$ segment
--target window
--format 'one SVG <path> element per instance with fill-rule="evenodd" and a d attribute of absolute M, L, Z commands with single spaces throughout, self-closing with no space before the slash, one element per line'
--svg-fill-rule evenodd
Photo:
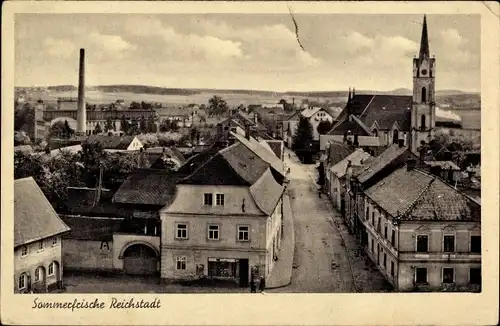
<path fill-rule="evenodd" d="M 391 272 L 390 270 L 391 276 L 395 277 L 394 276 L 395 270 L 395 266 L 394 261 L 391 261 Z"/>
<path fill-rule="evenodd" d="M 383 260 L 383 265 L 384 269 L 386 269 L 387 263 L 387 257 L 386 253 L 384 253 Z"/>
<path fill-rule="evenodd" d="M 42 240 L 38 242 L 38 249 L 39 251 L 43 250 L 44 246 L 43 240 Z"/>
<path fill-rule="evenodd" d="M 427 283 L 427 268 L 416 268 L 415 273 L 415 282 L 418 284 Z"/>
<path fill-rule="evenodd" d="M 208 239 L 211 240 L 219 240 L 219 225 L 209 224 L 208 227 Z"/>
<path fill-rule="evenodd" d="M 238 226 L 238 241 L 249 241 L 249 226 Z"/>
<path fill-rule="evenodd" d="M 179 223 L 180 224 L 176 224 L 176 238 L 179 239 L 187 239 L 188 237 L 188 233 L 187 224 L 183 224 Z"/>
<path fill-rule="evenodd" d="M 369 207 L 367 207 L 366 210 L 366 214 L 365 219 L 368 220 L 369 218 Z"/>
<path fill-rule="evenodd" d="M 40 281 L 43 277 L 43 271 L 42 267 L 40 267 L 36 269 L 35 274 L 35 282 L 36 282 Z"/>
<path fill-rule="evenodd" d="M 454 252 L 455 250 L 455 237 L 452 235 L 445 235 L 444 238 L 444 252 Z"/>
<path fill-rule="evenodd" d="M 426 117 L 423 113 L 421 116 L 421 130 L 425 130 L 426 128 Z"/>
<path fill-rule="evenodd" d="M 481 253 L 481 237 L 480 235 L 478 236 L 471 236 L 470 241 L 471 245 L 469 246 L 471 247 L 470 250 L 472 253 Z"/>
<path fill-rule="evenodd" d="M 48 275 L 50 276 L 54 274 L 54 263 L 50 263 L 48 269 Z"/>
<path fill-rule="evenodd" d="M 454 283 L 454 268 L 443 268 L 443 278 L 442 282 L 445 283 Z"/>
<path fill-rule="evenodd" d="M 396 230 L 392 229 L 391 236 L 391 244 L 394 248 L 395 246 L 395 231 Z"/>
<path fill-rule="evenodd" d="M 56 238 L 55 236 L 52 240 L 52 246 L 56 246 L 58 242 L 57 236 Z"/>
<path fill-rule="evenodd" d="M 224 194 L 216 194 L 216 205 L 219 206 L 224 206 Z"/>
<path fill-rule="evenodd" d="M 24 273 L 20 275 L 18 282 L 18 287 L 20 290 L 26 288 L 27 284 L 27 275 Z"/>
<path fill-rule="evenodd" d="M 425 103 L 426 103 L 427 99 L 427 92 L 425 87 L 422 87 L 421 92 L 421 97 L 422 101 L 420 102 Z"/>
<path fill-rule="evenodd" d="M 385 239 L 388 239 L 388 231 L 387 224 L 385 224 L 384 227 L 384 235 Z"/>
<path fill-rule="evenodd" d="M 179 270 L 186 270 L 186 256 L 177 256 L 176 259 L 176 269 Z"/>
<path fill-rule="evenodd" d="M 375 212 L 372 212 L 372 225 L 375 226 Z"/>
<path fill-rule="evenodd" d="M 28 247 L 26 246 L 22 246 L 21 251 L 21 257 L 24 257 L 28 255 Z"/>
<path fill-rule="evenodd" d="M 475 268 L 470 268 L 469 283 L 471 284 L 475 284 L 480 285 L 481 283 L 481 268 L 477 267 Z"/>
<path fill-rule="evenodd" d="M 371 245 L 373 254 L 375 252 L 374 241 L 375 240 L 371 239 Z"/>
<path fill-rule="evenodd" d="M 213 205 L 213 195 L 210 193 L 205 193 L 204 196 L 204 205 L 211 206 Z"/>
<path fill-rule="evenodd" d="M 398 135 L 398 130 L 396 129 L 394 130 L 393 131 L 393 144 L 398 144 L 399 134 Z"/>
<path fill-rule="evenodd" d="M 424 253 L 428 252 L 428 236 L 426 235 L 418 235 L 417 238 L 417 252 L 424 252 Z"/>

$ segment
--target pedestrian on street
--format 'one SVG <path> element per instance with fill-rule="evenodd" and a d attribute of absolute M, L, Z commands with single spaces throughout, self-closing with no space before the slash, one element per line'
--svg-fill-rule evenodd
<path fill-rule="evenodd" d="M 265 289 L 265 278 L 262 276 L 261 275 L 259 287 L 261 293 L 263 293 Z"/>
<path fill-rule="evenodd" d="M 256 293 L 256 283 L 254 278 L 253 277 L 251 278 L 250 287 L 251 293 Z"/>
<path fill-rule="evenodd" d="M 321 197 L 321 190 L 318 190 L 318 195 L 320 199 Z"/>

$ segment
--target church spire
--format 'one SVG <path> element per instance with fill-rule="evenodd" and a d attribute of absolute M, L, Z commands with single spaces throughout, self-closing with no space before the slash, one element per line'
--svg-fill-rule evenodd
<path fill-rule="evenodd" d="M 426 15 L 424 15 L 423 25 L 421 39 L 420 49 L 419 58 L 422 59 L 425 57 L 429 58 L 429 45 L 427 28 Z"/>

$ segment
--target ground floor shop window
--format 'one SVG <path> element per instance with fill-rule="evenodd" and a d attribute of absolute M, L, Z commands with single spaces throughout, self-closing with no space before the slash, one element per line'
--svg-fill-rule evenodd
<path fill-rule="evenodd" d="M 481 283 L 481 268 L 470 268 L 470 284 L 476 284 L 480 285 Z"/>
<path fill-rule="evenodd" d="M 209 277 L 214 277 L 233 278 L 237 277 L 237 260 L 221 259 L 209 259 L 208 264 L 208 271 Z"/>

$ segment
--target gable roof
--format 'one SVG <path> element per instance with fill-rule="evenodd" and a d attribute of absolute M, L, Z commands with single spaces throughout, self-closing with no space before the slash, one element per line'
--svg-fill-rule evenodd
<path fill-rule="evenodd" d="M 69 231 L 70 229 L 60 218 L 47 199 L 40 188 L 32 177 L 20 179 L 14 181 L 14 247 L 32 242 L 59 234 Z"/>
<path fill-rule="evenodd" d="M 352 148 L 348 145 L 347 144 L 334 141 L 330 141 L 329 143 L 329 147 L 327 149 L 327 154 L 326 161 L 327 165 L 332 166 L 336 164 L 352 153 Z"/>
<path fill-rule="evenodd" d="M 362 114 L 359 118 L 364 122 L 364 124 L 370 127 L 376 120 L 381 130 L 390 130 L 396 121 L 401 131 L 402 130 L 410 130 L 411 126 L 411 116 L 412 96 L 388 95 L 374 95 L 373 99 L 367 106 Z"/>
<path fill-rule="evenodd" d="M 314 107 L 312 108 L 307 108 L 301 111 L 301 115 L 306 118 L 310 118 L 311 117 L 315 114 L 320 111 L 323 111 L 329 115 L 331 114 L 322 108 L 320 107 Z"/>
<path fill-rule="evenodd" d="M 231 146 L 219 152 L 224 158 L 238 174 L 240 176 L 249 184 L 255 183 L 269 167 L 269 164 L 241 143 L 236 143 Z"/>
<path fill-rule="evenodd" d="M 389 214 L 395 217 L 399 217 L 403 220 L 469 220 L 480 221 L 480 205 L 454 189 L 449 185 L 438 178 L 417 169 L 408 170 L 406 164 L 378 182 L 373 186 L 366 190 L 365 194 Z"/>
<path fill-rule="evenodd" d="M 444 170 L 450 170 L 459 171 L 461 170 L 454 162 L 450 161 L 425 161 L 425 165 L 426 164 L 432 167 L 437 166 L 441 167 Z"/>
<path fill-rule="evenodd" d="M 66 239 L 84 240 L 97 241 L 113 241 L 113 233 L 119 232 L 124 218 L 100 218 L 92 217 L 70 216 L 62 216 L 61 218 L 66 224 L 70 226 L 71 231 L 62 237 Z"/>
<path fill-rule="evenodd" d="M 343 135 L 346 133 L 353 135 L 357 134 L 359 136 L 368 136 L 372 135 L 367 131 L 368 128 L 358 119 L 353 116 L 351 120 L 347 118 L 341 121 L 334 126 L 326 135 Z"/>
<path fill-rule="evenodd" d="M 283 177 L 284 177 L 284 169 L 283 162 L 279 158 L 275 156 L 273 152 L 268 150 L 261 145 L 258 141 L 251 137 L 248 139 L 234 132 L 230 132 L 231 135 L 262 159 L 271 165 L 271 167 Z"/>
<path fill-rule="evenodd" d="M 169 204 L 175 195 L 177 178 L 174 174 L 164 170 L 148 169 L 138 169 L 128 177 L 113 196 L 113 202 L 123 204 L 153 205 L 158 206 L 163 206 Z"/>
<path fill-rule="evenodd" d="M 283 149 L 284 151 L 283 145 L 283 141 L 279 140 L 266 140 L 267 145 L 268 145 L 276 156 L 281 159 L 283 156 Z"/>
<path fill-rule="evenodd" d="M 282 196 L 284 191 L 284 187 L 282 185 L 278 184 L 272 174 L 271 170 L 268 167 L 265 172 L 261 176 L 250 188 L 250 192 L 254 200 L 259 208 L 267 215 L 271 215 L 275 209 L 277 205 L 279 200 Z"/>
<path fill-rule="evenodd" d="M 362 183 L 366 182 L 371 178 L 377 173 L 404 154 L 409 152 L 408 148 L 404 147 L 400 147 L 398 144 L 394 144 L 389 147 L 382 153 L 374 159 L 371 163 L 366 166 L 359 172 L 358 177 L 358 181 Z"/>
<path fill-rule="evenodd" d="M 97 135 L 90 135 L 83 143 L 90 144 L 98 144 L 104 149 L 118 149 L 125 150 L 129 147 L 132 142 L 136 137 L 134 136 L 119 136 Z"/>
<path fill-rule="evenodd" d="M 357 116 L 361 115 L 372 99 L 373 99 L 374 95 L 366 94 L 357 94 L 352 97 L 350 104 L 348 103 L 341 112 L 337 118 L 338 122 L 346 118 L 349 114 L 349 113 Z"/>
<path fill-rule="evenodd" d="M 361 149 L 357 149 L 342 160 L 333 166 L 330 170 L 333 173 L 338 177 L 336 178 L 340 178 L 344 177 L 347 171 L 348 166 L 349 162 L 353 165 L 360 165 L 362 161 L 366 160 L 367 159 L 371 156 L 369 153 L 365 152 Z"/>

